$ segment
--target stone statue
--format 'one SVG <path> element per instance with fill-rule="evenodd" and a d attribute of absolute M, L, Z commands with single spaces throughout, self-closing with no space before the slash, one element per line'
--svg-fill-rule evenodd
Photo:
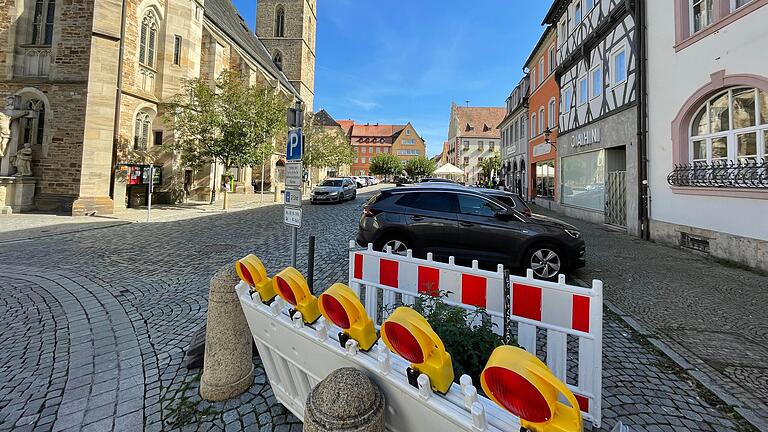
<path fill-rule="evenodd" d="M 24 143 L 24 147 L 16 153 L 12 162 L 13 166 L 16 167 L 17 171 L 16 176 L 31 176 L 32 172 L 31 168 L 32 154 L 31 144 L 28 142 Z"/>
<path fill-rule="evenodd" d="M 9 144 L 11 139 L 11 130 L 10 126 L 13 119 L 13 117 L 8 115 L 1 111 L 0 112 L 0 158 L 4 157 Z"/>

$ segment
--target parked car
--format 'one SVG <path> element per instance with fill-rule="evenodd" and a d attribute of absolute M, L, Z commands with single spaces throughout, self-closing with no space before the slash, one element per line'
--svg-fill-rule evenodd
<path fill-rule="evenodd" d="M 348 178 L 330 178 L 325 180 L 311 191 L 310 198 L 311 205 L 320 202 L 342 202 L 348 199 L 352 200 L 356 199 L 356 186 L 352 180 Z"/>
<path fill-rule="evenodd" d="M 374 185 L 378 184 L 378 180 L 371 176 L 363 176 L 367 183 L 367 185 Z"/>
<path fill-rule="evenodd" d="M 454 181 L 449 179 L 439 178 L 424 178 L 422 179 L 421 179 L 420 183 L 447 183 L 458 184 L 458 183 Z"/>
<path fill-rule="evenodd" d="M 377 250 L 384 250 L 388 245 L 394 253 L 403 254 L 411 248 L 418 257 L 430 252 L 439 257 L 453 256 L 463 260 L 476 260 L 488 264 L 503 264 L 512 268 L 531 268 L 538 278 L 553 279 L 560 273 L 585 266 L 585 243 L 576 227 L 558 220 L 538 215 L 528 216 L 476 189 L 455 186 L 441 187 L 419 185 L 384 190 L 369 199 L 364 208 L 359 224 L 357 243 L 362 246 L 372 243 Z"/>
<path fill-rule="evenodd" d="M 367 183 L 362 177 L 358 176 L 352 176 L 348 177 L 348 178 L 352 179 L 354 183 L 355 183 L 357 188 L 361 188 L 366 187 Z"/>
<path fill-rule="evenodd" d="M 525 201 L 517 194 L 498 189 L 480 188 L 472 186 L 465 186 L 458 183 L 429 182 L 429 183 L 418 184 L 415 186 L 424 187 L 431 187 L 444 188 L 448 187 L 463 188 L 469 188 L 469 190 L 482 193 L 506 205 L 511 208 L 520 212 L 529 217 L 532 216 L 532 211 Z"/>

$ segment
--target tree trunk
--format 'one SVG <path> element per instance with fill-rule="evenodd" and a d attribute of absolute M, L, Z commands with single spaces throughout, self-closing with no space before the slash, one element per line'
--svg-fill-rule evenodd
<path fill-rule="evenodd" d="M 226 188 L 225 188 L 223 192 L 223 209 L 226 210 L 229 208 L 228 201 L 228 192 Z"/>

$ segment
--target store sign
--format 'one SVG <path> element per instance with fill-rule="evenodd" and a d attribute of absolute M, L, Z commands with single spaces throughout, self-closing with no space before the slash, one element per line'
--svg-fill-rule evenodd
<path fill-rule="evenodd" d="M 539 144 L 533 147 L 533 157 L 538 157 L 550 153 L 552 149 L 552 145 L 549 143 L 544 142 L 546 143 Z"/>
<path fill-rule="evenodd" d="M 576 148 L 590 145 L 595 144 L 600 142 L 600 128 L 594 128 L 585 132 L 581 132 L 574 134 L 571 138 L 571 144 L 572 148 Z"/>

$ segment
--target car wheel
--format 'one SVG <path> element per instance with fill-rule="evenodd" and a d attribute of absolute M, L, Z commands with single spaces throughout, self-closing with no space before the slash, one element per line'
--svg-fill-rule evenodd
<path fill-rule="evenodd" d="M 378 242 L 376 249 L 380 251 L 384 252 L 388 246 L 391 247 L 391 251 L 393 254 L 406 256 L 407 250 L 412 247 L 408 244 L 411 243 L 400 236 L 389 236 Z"/>
<path fill-rule="evenodd" d="M 551 245 L 543 244 L 532 247 L 527 255 L 525 262 L 526 267 L 532 269 L 535 277 L 541 279 L 548 280 L 552 280 L 556 279 L 558 274 L 562 271 L 564 266 L 561 254 L 558 249 Z"/>

